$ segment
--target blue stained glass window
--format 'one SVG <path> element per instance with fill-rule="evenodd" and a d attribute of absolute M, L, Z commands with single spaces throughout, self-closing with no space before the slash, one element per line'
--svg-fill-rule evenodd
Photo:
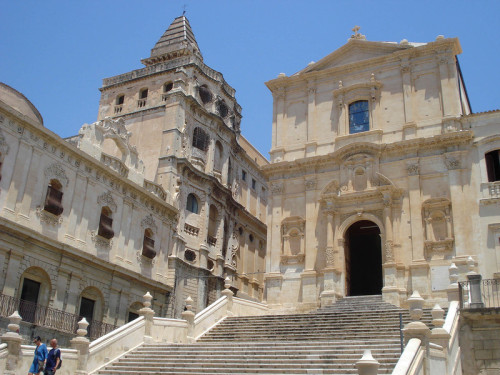
<path fill-rule="evenodd" d="M 350 134 L 362 132 L 369 130 L 369 105 L 368 101 L 357 101 L 350 104 L 349 107 L 349 130 Z"/>

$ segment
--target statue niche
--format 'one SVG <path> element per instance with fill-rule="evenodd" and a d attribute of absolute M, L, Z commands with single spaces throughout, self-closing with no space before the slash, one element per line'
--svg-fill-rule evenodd
<path fill-rule="evenodd" d="M 423 204 L 423 218 L 425 225 L 425 249 L 427 257 L 444 257 L 446 253 L 450 253 L 452 251 L 454 242 L 451 215 L 451 202 L 446 198 L 433 198 L 426 200 Z"/>
<path fill-rule="evenodd" d="M 296 216 L 287 218 L 282 221 L 282 242 L 281 263 L 285 265 L 290 264 L 298 264 L 303 263 L 305 258 L 304 251 L 305 246 L 304 241 L 305 220 L 301 217 Z"/>

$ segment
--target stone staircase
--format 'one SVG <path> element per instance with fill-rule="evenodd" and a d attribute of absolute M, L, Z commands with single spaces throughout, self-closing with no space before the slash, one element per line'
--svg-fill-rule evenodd
<path fill-rule="evenodd" d="M 380 362 L 379 374 L 391 374 L 401 352 L 400 345 L 399 314 L 403 312 L 403 325 L 410 321 L 407 311 L 382 301 L 381 296 L 363 296 L 361 297 L 347 297 L 332 305 L 307 314 L 277 315 L 246 317 L 228 317 L 193 344 L 170 344 L 144 345 L 102 370 L 97 374 L 206 374 L 334 374 L 338 375 L 357 374 L 355 364 L 361 357 L 365 349 L 371 349 L 373 357 Z M 430 325 L 431 316 L 429 310 L 424 313 L 423 321 Z"/>

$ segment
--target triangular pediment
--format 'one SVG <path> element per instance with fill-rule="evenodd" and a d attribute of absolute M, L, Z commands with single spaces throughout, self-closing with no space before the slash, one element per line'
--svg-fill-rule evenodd
<path fill-rule="evenodd" d="M 397 43 L 385 42 L 374 42 L 363 40 L 351 40 L 346 44 L 328 55 L 317 62 L 310 64 L 306 68 L 299 72 L 300 74 L 308 72 L 327 70 L 331 68 L 339 67 L 366 60 L 377 58 L 383 56 L 389 55 L 397 51 L 409 48 L 415 46 L 412 44 L 406 44 L 402 45 Z"/>

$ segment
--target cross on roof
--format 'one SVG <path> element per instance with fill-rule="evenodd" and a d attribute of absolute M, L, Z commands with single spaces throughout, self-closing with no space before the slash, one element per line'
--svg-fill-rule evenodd
<path fill-rule="evenodd" d="M 355 36 L 359 35 L 358 31 L 360 30 L 360 26 L 357 26 L 356 24 L 352 30 L 355 34 Z"/>

